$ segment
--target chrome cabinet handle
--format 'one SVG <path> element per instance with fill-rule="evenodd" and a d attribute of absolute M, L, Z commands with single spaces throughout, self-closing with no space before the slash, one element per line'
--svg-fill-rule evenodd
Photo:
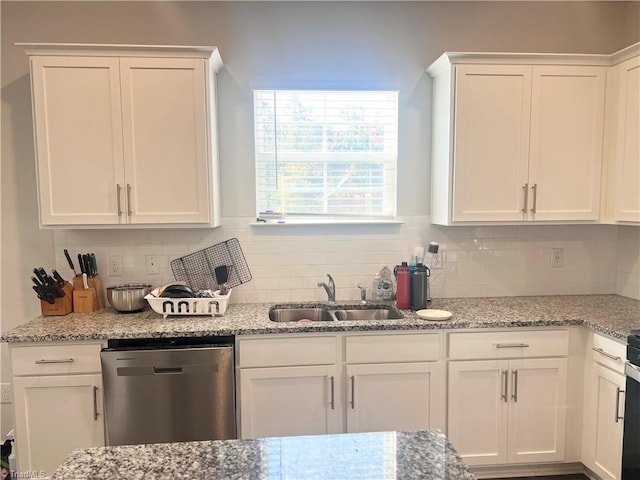
<path fill-rule="evenodd" d="M 513 369 L 512 374 L 512 393 L 511 397 L 515 403 L 518 401 L 518 371 Z"/>
<path fill-rule="evenodd" d="M 352 410 L 353 409 L 355 409 L 355 377 L 353 376 L 350 377 L 351 387 L 351 402 L 350 402 Z"/>
<path fill-rule="evenodd" d="M 624 416 L 620 416 L 620 395 L 621 393 L 625 393 L 625 390 L 621 390 L 618 386 L 616 389 L 616 398 L 615 419 L 615 423 L 618 423 L 619 421 L 624 419 Z"/>
<path fill-rule="evenodd" d="M 537 195 L 537 184 L 533 184 L 532 189 L 533 196 L 533 200 L 532 204 L 531 213 L 534 214 L 536 213 Z"/>
<path fill-rule="evenodd" d="M 496 344 L 495 347 L 499 349 L 506 348 L 525 348 L 529 347 L 529 344 L 521 343 L 508 343 L 506 344 Z"/>
<path fill-rule="evenodd" d="M 44 359 L 36 360 L 35 363 L 36 365 L 53 364 L 69 364 L 74 362 L 74 358 L 69 358 L 67 359 Z"/>
<path fill-rule="evenodd" d="M 331 409 L 334 410 L 335 408 L 334 386 L 334 376 L 330 376 L 330 401 Z"/>
<path fill-rule="evenodd" d="M 528 197 L 528 183 L 525 183 L 522 188 L 523 190 L 524 198 L 524 202 L 523 207 L 521 210 L 522 213 L 525 214 L 527 213 Z"/>
<path fill-rule="evenodd" d="M 508 401 L 507 394 L 508 372 L 507 370 L 502 370 L 501 377 L 501 392 L 502 392 L 501 396 L 502 400 L 506 403 Z"/>
<path fill-rule="evenodd" d="M 116 185 L 117 189 L 117 213 L 118 217 L 121 217 L 123 212 L 122 213 L 121 202 L 121 192 L 122 188 L 119 183 Z"/>
<path fill-rule="evenodd" d="M 133 216 L 132 215 L 131 200 L 131 185 L 129 184 L 127 184 L 127 212 L 129 217 Z"/>
<path fill-rule="evenodd" d="M 607 352 L 600 348 L 593 347 L 592 350 L 602 355 L 615 361 L 617 361 L 621 360 L 621 357 L 613 355 Z"/>
<path fill-rule="evenodd" d="M 98 401 L 97 396 L 98 388 L 97 386 L 93 386 L 93 395 L 94 415 L 94 420 L 97 420 L 99 415 L 98 408 Z"/>

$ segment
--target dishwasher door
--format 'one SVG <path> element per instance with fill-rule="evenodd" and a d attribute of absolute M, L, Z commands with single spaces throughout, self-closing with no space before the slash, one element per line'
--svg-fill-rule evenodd
<path fill-rule="evenodd" d="M 140 348 L 108 348 L 101 351 L 102 370 L 105 399 L 105 409 L 107 445 L 116 445 L 226 439 L 236 438 L 235 394 L 233 345 L 203 345 L 191 346 L 173 346 Z"/>

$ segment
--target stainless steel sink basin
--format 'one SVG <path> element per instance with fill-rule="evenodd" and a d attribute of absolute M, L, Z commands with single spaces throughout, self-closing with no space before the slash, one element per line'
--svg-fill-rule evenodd
<path fill-rule="evenodd" d="M 294 322 L 311 320 L 309 321 L 329 321 L 333 320 L 328 311 L 320 307 L 308 308 L 304 308 L 294 307 L 288 308 L 285 306 L 277 306 L 269 310 L 269 320 L 276 322 Z"/>
<path fill-rule="evenodd" d="M 341 321 L 376 320 L 400 319 L 404 318 L 402 313 L 392 306 L 376 305 L 375 308 L 342 309 L 329 310 L 330 315 L 336 320 Z"/>
<path fill-rule="evenodd" d="M 280 304 L 271 308 L 269 312 L 269 319 L 274 322 L 325 321 L 359 321 L 382 320 L 400 319 L 404 318 L 403 314 L 397 309 L 390 305 L 378 304 L 356 305 L 330 305 L 304 306 Z"/>

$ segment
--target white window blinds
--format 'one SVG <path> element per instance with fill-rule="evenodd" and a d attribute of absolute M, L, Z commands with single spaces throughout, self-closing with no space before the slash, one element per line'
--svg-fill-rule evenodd
<path fill-rule="evenodd" d="M 257 216 L 279 215 L 300 216 L 329 216 L 394 217 L 396 212 L 397 114 L 398 106 L 398 93 L 389 91 L 311 91 L 255 90 L 254 103 Z"/>

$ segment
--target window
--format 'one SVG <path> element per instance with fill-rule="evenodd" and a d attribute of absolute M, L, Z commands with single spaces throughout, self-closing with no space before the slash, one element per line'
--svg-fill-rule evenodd
<path fill-rule="evenodd" d="M 397 114 L 398 106 L 398 92 L 380 91 L 312 91 L 256 90 L 254 94 L 254 104 L 257 212 L 259 217 L 306 216 L 392 218 L 396 212 Z"/>

